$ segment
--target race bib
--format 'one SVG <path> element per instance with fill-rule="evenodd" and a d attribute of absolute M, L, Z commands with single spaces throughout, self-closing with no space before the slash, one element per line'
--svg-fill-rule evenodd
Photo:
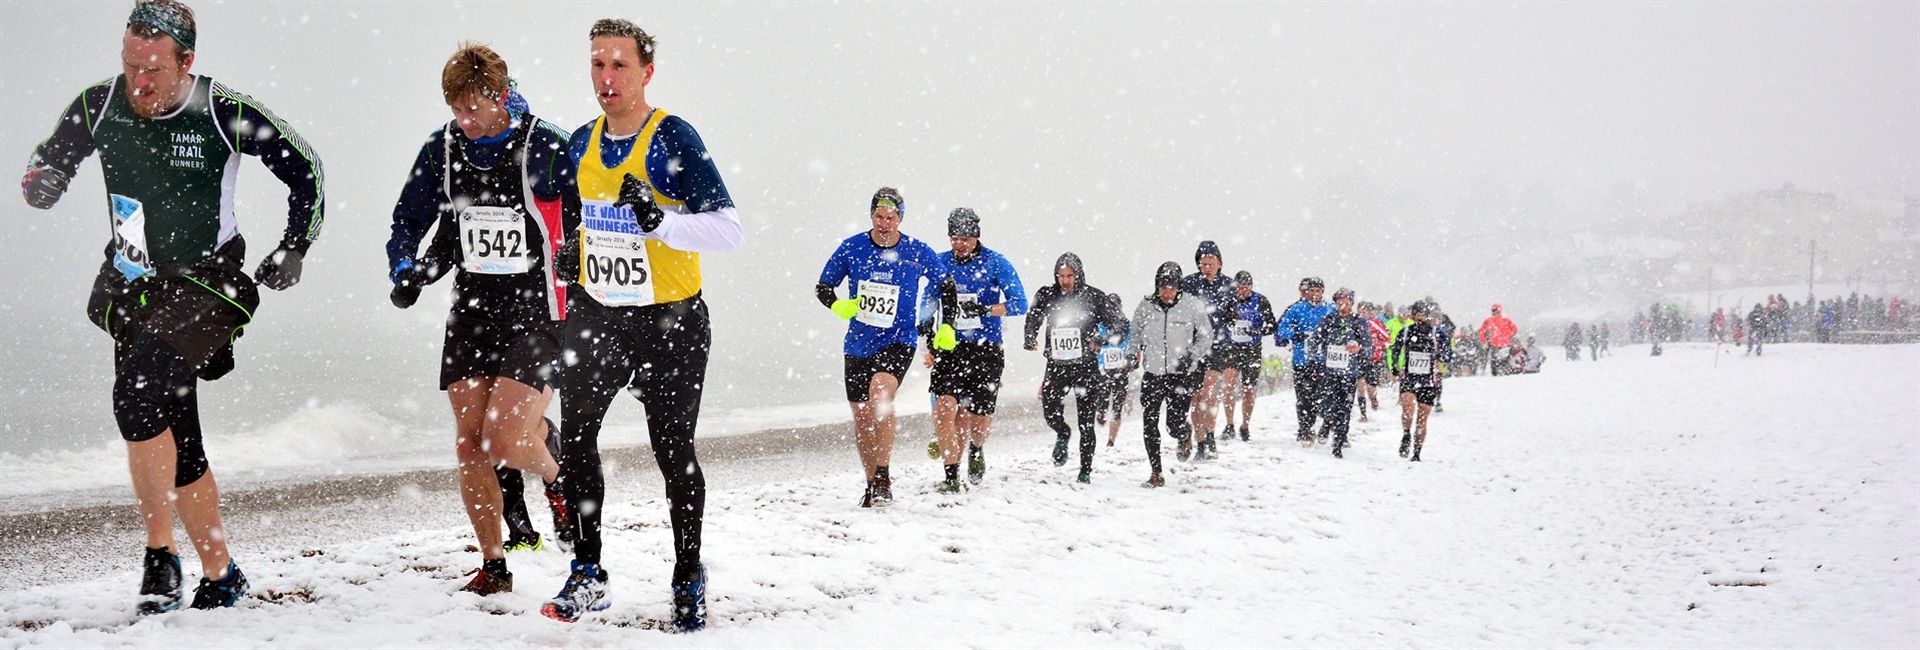
<path fill-rule="evenodd" d="M 608 306 L 638 306 L 655 304 L 655 288 L 644 239 L 639 235 L 590 229 L 583 229 L 581 233 L 582 275 L 587 293 L 601 304 Z"/>
<path fill-rule="evenodd" d="M 1325 364 L 1326 368 L 1343 370 L 1350 367 L 1351 355 L 1343 345 L 1329 345 L 1326 349 L 1326 357 Z"/>
<path fill-rule="evenodd" d="M 1407 371 L 1410 374 L 1423 375 L 1428 375 L 1433 373 L 1433 357 L 1432 353 L 1426 352 L 1410 352 L 1408 356 Z"/>
<path fill-rule="evenodd" d="M 1055 327 L 1050 330 L 1049 341 L 1050 358 L 1062 361 L 1080 359 L 1084 351 L 1084 343 L 1080 328 L 1074 327 Z"/>
<path fill-rule="evenodd" d="M 1111 347 L 1103 347 L 1100 352 L 1099 359 L 1100 367 L 1104 370 L 1118 370 L 1126 367 L 1125 351 L 1123 348 Z"/>
<path fill-rule="evenodd" d="M 1233 342 L 1244 344 L 1251 343 L 1255 340 L 1251 333 L 1252 327 L 1252 321 L 1245 319 L 1240 319 L 1235 321 L 1230 330 L 1230 335 Z"/>
<path fill-rule="evenodd" d="M 894 326 L 898 314 L 900 298 L 900 288 L 894 285 L 863 280 L 857 284 L 857 313 L 855 319 L 870 326 L 881 328 L 890 328 Z"/>
<path fill-rule="evenodd" d="M 522 213 L 510 208 L 486 206 L 471 206 L 462 211 L 459 216 L 462 250 L 461 268 L 468 272 L 505 275 L 524 273 L 532 268 L 533 258 L 531 245 Z"/>
<path fill-rule="evenodd" d="M 142 204 L 137 200 L 122 195 L 112 194 L 109 199 L 115 222 L 113 245 L 114 249 L 114 266 L 129 281 L 153 274 L 151 259 L 147 249 L 145 226 L 146 217 Z"/>
<path fill-rule="evenodd" d="M 982 317 L 975 316 L 955 319 L 954 326 L 956 330 L 967 330 L 978 329 L 982 327 Z M 971 307 L 979 304 L 979 294 L 975 293 L 958 294 L 958 302 L 962 313 L 969 311 Z"/>

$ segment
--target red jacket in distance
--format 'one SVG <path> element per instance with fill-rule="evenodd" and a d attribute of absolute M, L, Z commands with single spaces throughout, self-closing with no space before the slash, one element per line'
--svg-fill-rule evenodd
<path fill-rule="evenodd" d="M 1496 313 L 1484 321 L 1479 332 L 1479 337 L 1482 342 L 1497 348 L 1502 348 L 1510 346 L 1513 337 L 1518 331 L 1517 327 L 1511 320 L 1498 313 Z"/>

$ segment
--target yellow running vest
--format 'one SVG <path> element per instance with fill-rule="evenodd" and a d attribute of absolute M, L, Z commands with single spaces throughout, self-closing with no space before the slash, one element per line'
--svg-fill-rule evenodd
<path fill-rule="evenodd" d="M 670 303 L 692 297 L 702 290 L 699 253 L 676 250 L 659 240 L 640 235 L 631 209 L 615 206 L 624 177 L 629 173 L 653 186 L 653 198 L 664 211 L 675 212 L 674 207 L 684 206 L 684 202 L 662 194 L 648 174 L 646 160 L 655 132 L 668 113 L 655 109 L 638 135 L 632 151 L 620 165 L 608 169 L 603 162 L 600 143 L 607 122 L 604 115 L 595 123 L 589 143 L 579 165 L 577 180 L 582 206 L 580 287 L 602 305 L 617 307 Z"/>

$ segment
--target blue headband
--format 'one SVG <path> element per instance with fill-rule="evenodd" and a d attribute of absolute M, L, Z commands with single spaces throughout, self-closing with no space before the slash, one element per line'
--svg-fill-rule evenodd
<path fill-rule="evenodd" d="M 177 11 L 156 3 L 142 2 L 135 7 L 128 20 L 129 25 L 136 23 L 148 25 L 170 36 L 186 51 L 194 51 L 196 43 L 195 32 L 185 24 L 185 20 Z"/>

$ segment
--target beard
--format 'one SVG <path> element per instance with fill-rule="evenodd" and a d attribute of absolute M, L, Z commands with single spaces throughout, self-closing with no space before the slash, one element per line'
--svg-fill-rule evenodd
<path fill-rule="evenodd" d="M 128 100 L 134 111 L 139 117 L 151 119 L 167 114 L 179 105 L 180 93 L 173 93 L 173 96 L 168 96 L 157 90 L 149 89 L 139 89 L 128 87 L 127 92 Z"/>

